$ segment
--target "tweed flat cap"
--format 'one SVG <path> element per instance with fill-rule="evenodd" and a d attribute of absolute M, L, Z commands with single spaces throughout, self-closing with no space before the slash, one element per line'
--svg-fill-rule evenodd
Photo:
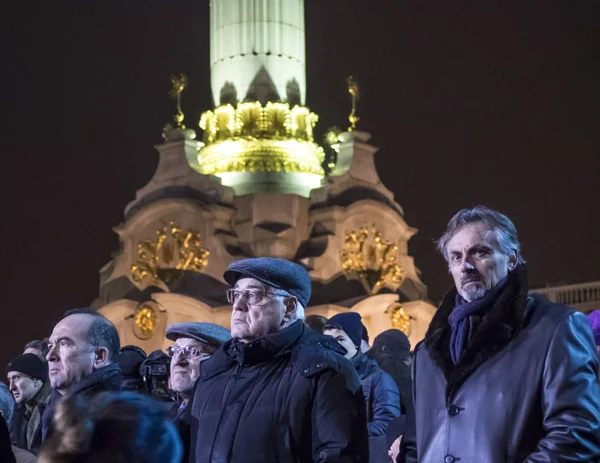
<path fill-rule="evenodd" d="M 308 272 L 301 266 L 292 262 L 282 259 L 265 257 L 263 258 L 253 258 L 237 261 L 230 264 L 224 275 L 225 281 L 232 286 L 240 279 L 245 277 L 254 278 L 272 287 L 286 291 L 297 298 L 303 307 L 307 307 L 311 294 L 311 281 Z"/>
<path fill-rule="evenodd" d="M 232 338 L 229 331 L 222 326 L 206 322 L 186 322 L 182 323 L 171 325 L 167 328 L 166 333 L 167 339 L 174 341 L 181 337 L 194 339 L 204 343 L 213 344 L 219 346 Z"/>

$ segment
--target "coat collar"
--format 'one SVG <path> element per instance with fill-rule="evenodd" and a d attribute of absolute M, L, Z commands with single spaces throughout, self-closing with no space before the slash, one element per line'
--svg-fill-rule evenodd
<path fill-rule="evenodd" d="M 487 310 L 456 365 L 451 360 L 449 347 L 451 330 L 448 318 L 454 307 L 457 291 L 454 287 L 448 292 L 442 301 L 430 325 L 425 338 L 424 343 L 431 357 L 443 373 L 447 382 L 447 397 L 460 387 L 469 376 L 480 366 L 494 355 L 503 349 L 517 334 L 523 328 L 528 290 L 527 273 L 524 265 L 519 265 L 509 273 L 505 287 L 500 292 L 491 307 Z"/>
<path fill-rule="evenodd" d="M 93 372 L 68 388 L 65 396 L 70 396 L 84 392 L 97 387 L 108 390 L 119 390 L 122 380 L 120 368 L 117 363 L 111 363 Z"/>

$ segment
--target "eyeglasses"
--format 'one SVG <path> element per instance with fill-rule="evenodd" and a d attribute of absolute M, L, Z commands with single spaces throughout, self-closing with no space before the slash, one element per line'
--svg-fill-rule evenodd
<path fill-rule="evenodd" d="M 250 305 L 259 305 L 264 302 L 265 298 L 277 296 L 291 296 L 290 294 L 284 291 L 268 293 L 263 291 L 257 290 L 242 290 L 228 289 L 226 292 L 228 302 L 233 304 L 241 297 L 243 302 Z"/>
<path fill-rule="evenodd" d="M 169 357 L 174 357 L 181 352 L 185 357 L 189 359 L 194 358 L 200 358 L 200 360 L 205 360 L 211 357 L 211 354 L 204 352 L 199 348 L 195 346 L 182 346 L 172 345 L 167 348 L 166 351 Z"/>

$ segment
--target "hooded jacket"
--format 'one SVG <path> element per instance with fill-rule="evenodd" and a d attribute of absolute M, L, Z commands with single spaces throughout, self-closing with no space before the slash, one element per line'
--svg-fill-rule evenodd
<path fill-rule="evenodd" d="M 50 400 L 44 412 L 42 419 L 42 440 L 45 440 L 51 432 L 52 420 L 58 403 L 65 397 L 81 394 L 88 396 L 93 396 L 105 391 L 119 391 L 122 380 L 119 364 L 112 363 L 94 371 L 89 375 L 83 378 L 78 382 L 70 386 L 63 396 L 57 390 L 53 389 L 50 396 Z"/>
<path fill-rule="evenodd" d="M 413 367 L 414 415 L 409 418 L 403 440 L 404 461 L 424 463 L 484 462 L 489 463 L 596 462 L 600 460 L 600 387 L 596 375 L 598 366 L 592 332 L 584 315 L 567 306 L 553 303 L 539 295 L 529 296 L 525 267 L 521 265 L 509 273 L 507 282 L 491 307 L 486 311 L 456 365 L 451 360 L 449 349 L 451 331 L 448 318 L 454 306 L 456 288 L 447 294 L 432 321 L 424 341 L 416 347 Z"/>
<path fill-rule="evenodd" d="M 187 419 L 191 426 L 191 462 L 205 463 L 314 462 L 368 462 L 368 442 L 364 398 L 357 373 L 349 362 L 343 358 L 344 350 L 332 339 L 314 332 L 298 321 L 279 332 L 244 344 L 235 339 L 226 343 L 209 359 L 203 363 L 193 396 L 187 406 Z"/>

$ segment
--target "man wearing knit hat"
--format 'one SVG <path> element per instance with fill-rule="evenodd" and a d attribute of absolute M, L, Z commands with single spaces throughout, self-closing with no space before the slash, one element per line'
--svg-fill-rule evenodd
<path fill-rule="evenodd" d="M 329 338 L 313 331 L 303 324 L 304 312 L 311 295 L 311 281 L 307 271 L 296 263 L 274 258 L 255 258 L 235 262 L 229 265 L 223 279 L 233 287 L 227 291 L 228 301 L 232 304 L 231 331 L 233 339 L 223 344 L 210 359 L 202 363 L 193 396 L 188 407 L 187 418 L 191 424 L 191 461 L 201 462 L 216 461 L 224 463 L 250 463 L 283 461 L 306 462 L 350 462 L 369 461 L 364 399 L 357 374 L 343 357 L 344 350 Z"/>
<path fill-rule="evenodd" d="M 347 352 L 345 356 L 355 368 L 359 376 L 365 397 L 368 425 L 370 463 L 389 462 L 388 447 L 386 443 L 386 431 L 390 422 L 400 415 L 400 398 L 397 386 L 392 378 L 380 368 L 376 361 L 364 354 L 360 348 L 365 328 L 358 313 L 354 312 L 342 312 L 330 318 L 324 329 L 324 334 L 333 337 Z"/>
<path fill-rule="evenodd" d="M 37 355 L 28 353 L 17 356 L 10 361 L 6 369 L 7 379 L 9 383 L 9 388 L 15 400 L 17 407 L 11 422 L 11 432 L 13 436 L 15 446 L 29 451 L 37 455 L 41 447 L 42 439 L 41 419 L 45 408 L 49 400 L 51 390 L 48 378 L 47 365 Z"/>

